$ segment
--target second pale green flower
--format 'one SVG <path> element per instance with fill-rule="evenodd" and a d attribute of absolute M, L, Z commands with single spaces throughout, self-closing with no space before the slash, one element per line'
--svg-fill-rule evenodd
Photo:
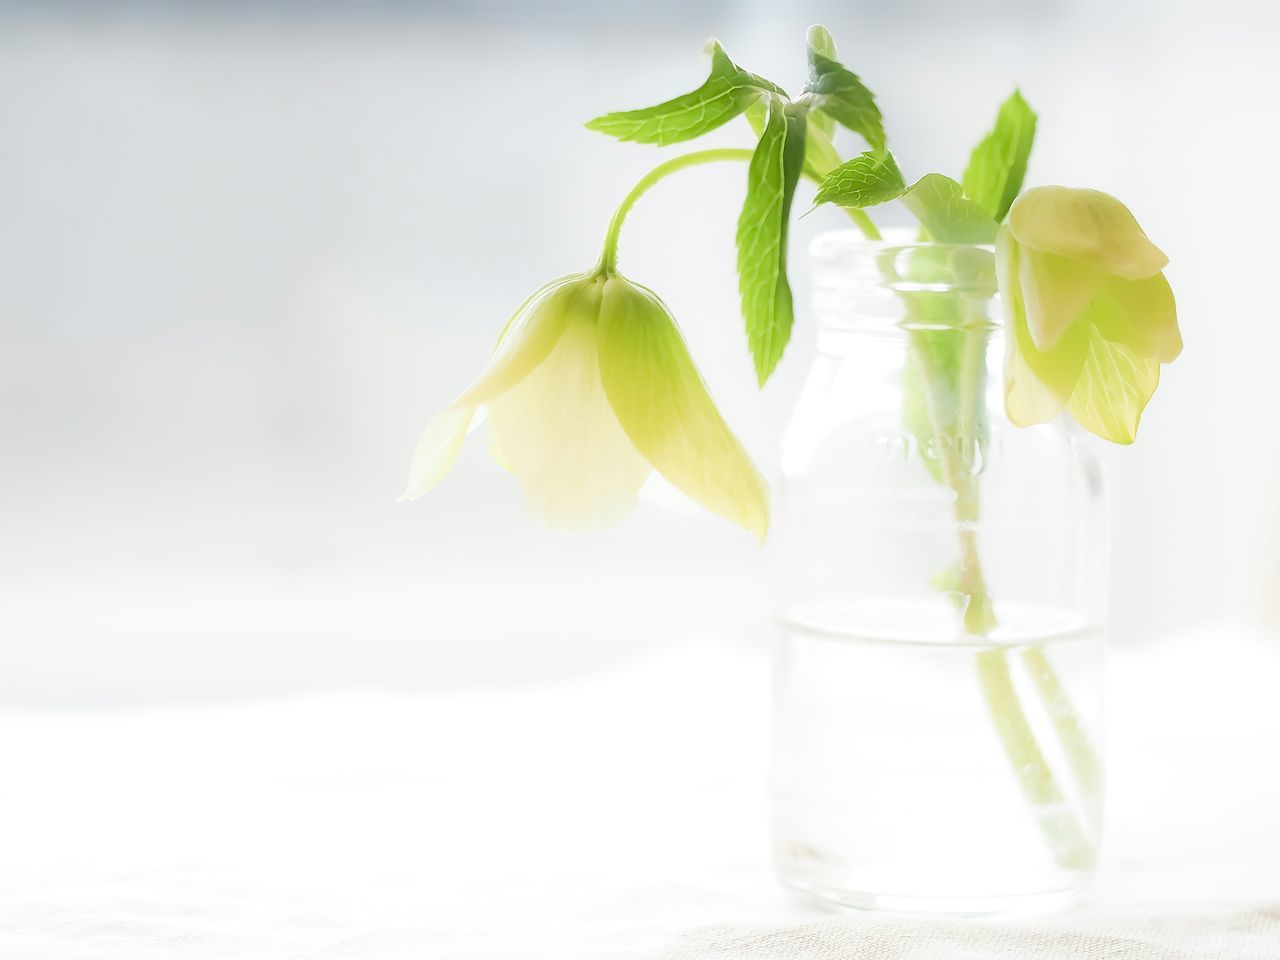
<path fill-rule="evenodd" d="M 1099 191 L 1051 186 L 1028 190 L 1015 201 L 997 240 L 997 269 L 1008 329 L 1005 380 L 1006 410 L 1011 421 L 1020 426 L 1048 422 L 1065 410 L 1086 429 L 1112 442 L 1131 443 L 1135 438 L 1140 416 L 1159 382 L 1161 364 L 1175 360 L 1182 347 L 1173 295 L 1162 273 L 1168 259 L 1147 237 L 1121 201 Z"/>
<path fill-rule="evenodd" d="M 431 421 L 415 453 L 405 499 L 431 491 L 450 470 L 479 408 L 486 408 L 493 454 L 523 485 L 526 509 L 544 525 L 565 529 L 592 529 L 617 523 L 635 508 L 638 491 L 653 470 L 703 506 L 763 539 L 770 521 L 766 483 L 716 409 L 668 309 L 654 293 L 607 269 L 554 280 L 527 300 L 508 323 L 484 372 L 463 394 Z"/>

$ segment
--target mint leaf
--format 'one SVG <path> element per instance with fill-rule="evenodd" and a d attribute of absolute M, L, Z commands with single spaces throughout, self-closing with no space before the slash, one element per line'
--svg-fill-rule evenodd
<path fill-rule="evenodd" d="M 933 173 L 922 177 L 901 196 L 902 202 L 917 219 L 935 242 L 953 244 L 989 244 L 994 242 L 999 226 L 983 208 L 966 196 L 960 184 L 944 175 Z"/>
<path fill-rule="evenodd" d="M 1017 90 L 1001 105 L 994 129 L 989 132 L 973 151 L 962 179 L 963 192 L 998 222 L 1002 220 L 1020 191 L 1035 136 L 1037 116 Z"/>
<path fill-rule="evenodd" d="M 830 32 L 821 25 L 809 26 L 806 36 L 807 49 L 812 53 L 816 53 L 831 61 L 837 61 L 836 46 Z M 829 115 L 818 109 L 813 109 L 807 119 L 811 133 L 816 130 L 825 135 L 829 141 L 834 133 L 834 121 Z"/>
<path fill-rule="evenodd" d="M 825 26 L 816 24 L 809 27 L 806 33 L 806 42 L 809 50 L 833 61 L 837 60 L 835 43 L 832 36 Z"/>
<path fill-rule="evenodd" d="M 798 104 L 785 104 L 780 97 L 769 97 L 764 128 L 749 165 L 747 193 L 738 224 L 737 237 L 739 286 L 746 329 L 758 380 L 762 386 L 774 370 L 790 338 L 793 321 L 793 302 L 786 272 L 787 237 L 791 204 L 804 161 L 806 144 L 805 108 Z"/>
<path fill-rule="evenodd" d="M 822 116 L 820 112 L 810 107 L 806 115 L 806 137 L 804 174 L 812 178 L 820 180 L 842 162 L 832 142 L 829 134 L 816 121 Z M 758 138 L 763 134 L 768 114 L 767 100 L 761 99 L 750 105 L 743 114 Z"/>
<path fill-rule="evenodd" d="M 828 172 L 814 198 L 815 206 L 832 201 L 840 206 L 861 208 L 886 202 L 900 196 L 906 188 L 901 172 L 892 154 L 887 152 L 866 152 L 839 165 Z"/>
<path fill-rule="evenodd" d="M 862 136 L 874 151 L 883 151 L 886 143 L 882 116 L 871 93 L 858 77 L 833 58 L 825 55 L 811 44 L 809 48 L 810 77 L 805 89 L 811 106 L 821 111 L 843 126 Z"/>
<path fill-rule="evenodd" d="M 782 89 L 762 78 L 743 70 L 734 63 L 715 39 L 710 39 L 705 46 L 711 57 L 711 72 L 703 85 L 691 92 L 648 108 L 610 113 L 589 121 L 587 128 L 622 140 L 659 145 L 669 145 L 698 137 L 722 125 L 742 113 L 765 94 L 783 94 Z"/>

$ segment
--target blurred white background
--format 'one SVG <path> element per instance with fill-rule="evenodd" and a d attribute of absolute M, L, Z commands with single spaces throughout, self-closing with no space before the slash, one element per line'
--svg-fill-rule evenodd
<path fill-rule="evenodd" d="M 412 447 L 425 422 L 479 370 L 503 321 L 528 292 L 555 276 L 590 266 L 612 206 L 660 152 L 591 135 L 581 124 L 596 113 L 654 102 L 702 81 L 701 42 L 715 34 L 738 61 L 788 87 L 803 83 L 805 26 L 826 22 L 845 60 L 877 93 L 906 173 L 958 172 L 1015 83 L 1042 116 L 1028 182 L 1093 186 L 1122 196 L 1170 259 L 1187 351 L 1166 373 L 1135 448 L 1106 450 L 1114 514 L 1114 641 L 1152 643 L 1205 623 L 1280 622 L 1280 440 L 1273 370 L 1280 334 L 1273 301 L 1280 12 L 1259 2 L 903 0 L 896 2 L 396 3 L 33 3 L 0 5 L 0 699 L 74 702 L 237 695 L 309 687 L 510 683 L 591 666 L 709 631 L 757 642 L 771 634 L 769 556 L 727 523 L 646 506 L 623 529 L 571 538 L 538 530 L 521 514 L 517 487 L 473 436 L 456 471 L 431 498 L 396 504 Z M 723 411 L 767 473 L 811 347 L 803 250 L 814 233 L 841 224 L 831 211 L 801 221 L 791 247 L 801 324 L 777 378 L 756 391 L 738 315 L 732 241 L 744 172 L 704 167 L 651 193 L 630 222 L 622 257 L 626 274 L 657 289 L 674 309 Z M 746 146 L 749 132 L 739 120 L 711 139 Z"/>

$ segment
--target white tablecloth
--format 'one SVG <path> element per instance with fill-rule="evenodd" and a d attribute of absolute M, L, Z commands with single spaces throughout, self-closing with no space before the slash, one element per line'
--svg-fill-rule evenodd
<path fill-rule="evenodd" d="M 98 708 L 3 708 L 0 759 L 6 782 L 0 831 L 0 958 L 22 960 L 352 957 L 368 960 L 459 960 L 862 957 L 853 944 L 876 944 L 876 918 L 831 921 L 787 900 L 774 885 L 767 862 L 764 792 L 768 715 L 767 659 L 724 643 L 689 643 L 600 674 L 542 687 L 404 695 L 347 692 L 240 703 Z M 1280 871 L 1280 650 L 1225 630 L 1111 656 L 1109 731 L 1110 806 L 1107 844 L 1097 890 L 1084 910 L 1043 934 L 1111 929 L 1171 931 L 1180 918 L 1208 917 L 1217 932 L 1175 937 L 1182 951 L 1134 956 L 1280 958 Z M 973 940 L 975 926 L 892 921 L 897 952 L 865 956 L 1015 957 Z M 970 947 L 928 953 L 955 935 L 970 937 Z"/>

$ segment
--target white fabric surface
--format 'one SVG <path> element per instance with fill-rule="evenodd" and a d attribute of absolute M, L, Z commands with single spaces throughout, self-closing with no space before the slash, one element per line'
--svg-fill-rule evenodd
<path fill-rule="evenodd" d="M 1130 908 L 1117 914 L 1096 908 L 1062 916 L 1020 921 L 972 921 L 865 917 L 766 928 L 718 927 L 693 932 L 664 955 L 664 960 L 957 960 L 1229 960 L 1275 960 L 1280 944 L 1280 908 L 1261 906 L 1250 908 Z"/>
<path fill-rule="evenodd" d="M 11 707 L 1 710 L 0 764 L 7 781 L 0 824 L 0 958 L 18 960 L 361 958 L 368 960 L 750 960 L 925 958 L 1280 958 L 1280 780 L 1274 736 L 1280 725 L 1280 650 L 1226 631 L 1112 656 L 1110 690 L 1110 817 L 1100 882 L 1091 902 L 1070 917 L 1007 924 L 961 924 L 879 917 L 826 918 L 789 901 L 774 885 L 767 862 L 764 785 L 768 716 L 766 658 L 712 643 L 684 645 L 607 673 L 537 688 L 423 694 L 341 693 L 242 703 L 70 709 Z"/>

